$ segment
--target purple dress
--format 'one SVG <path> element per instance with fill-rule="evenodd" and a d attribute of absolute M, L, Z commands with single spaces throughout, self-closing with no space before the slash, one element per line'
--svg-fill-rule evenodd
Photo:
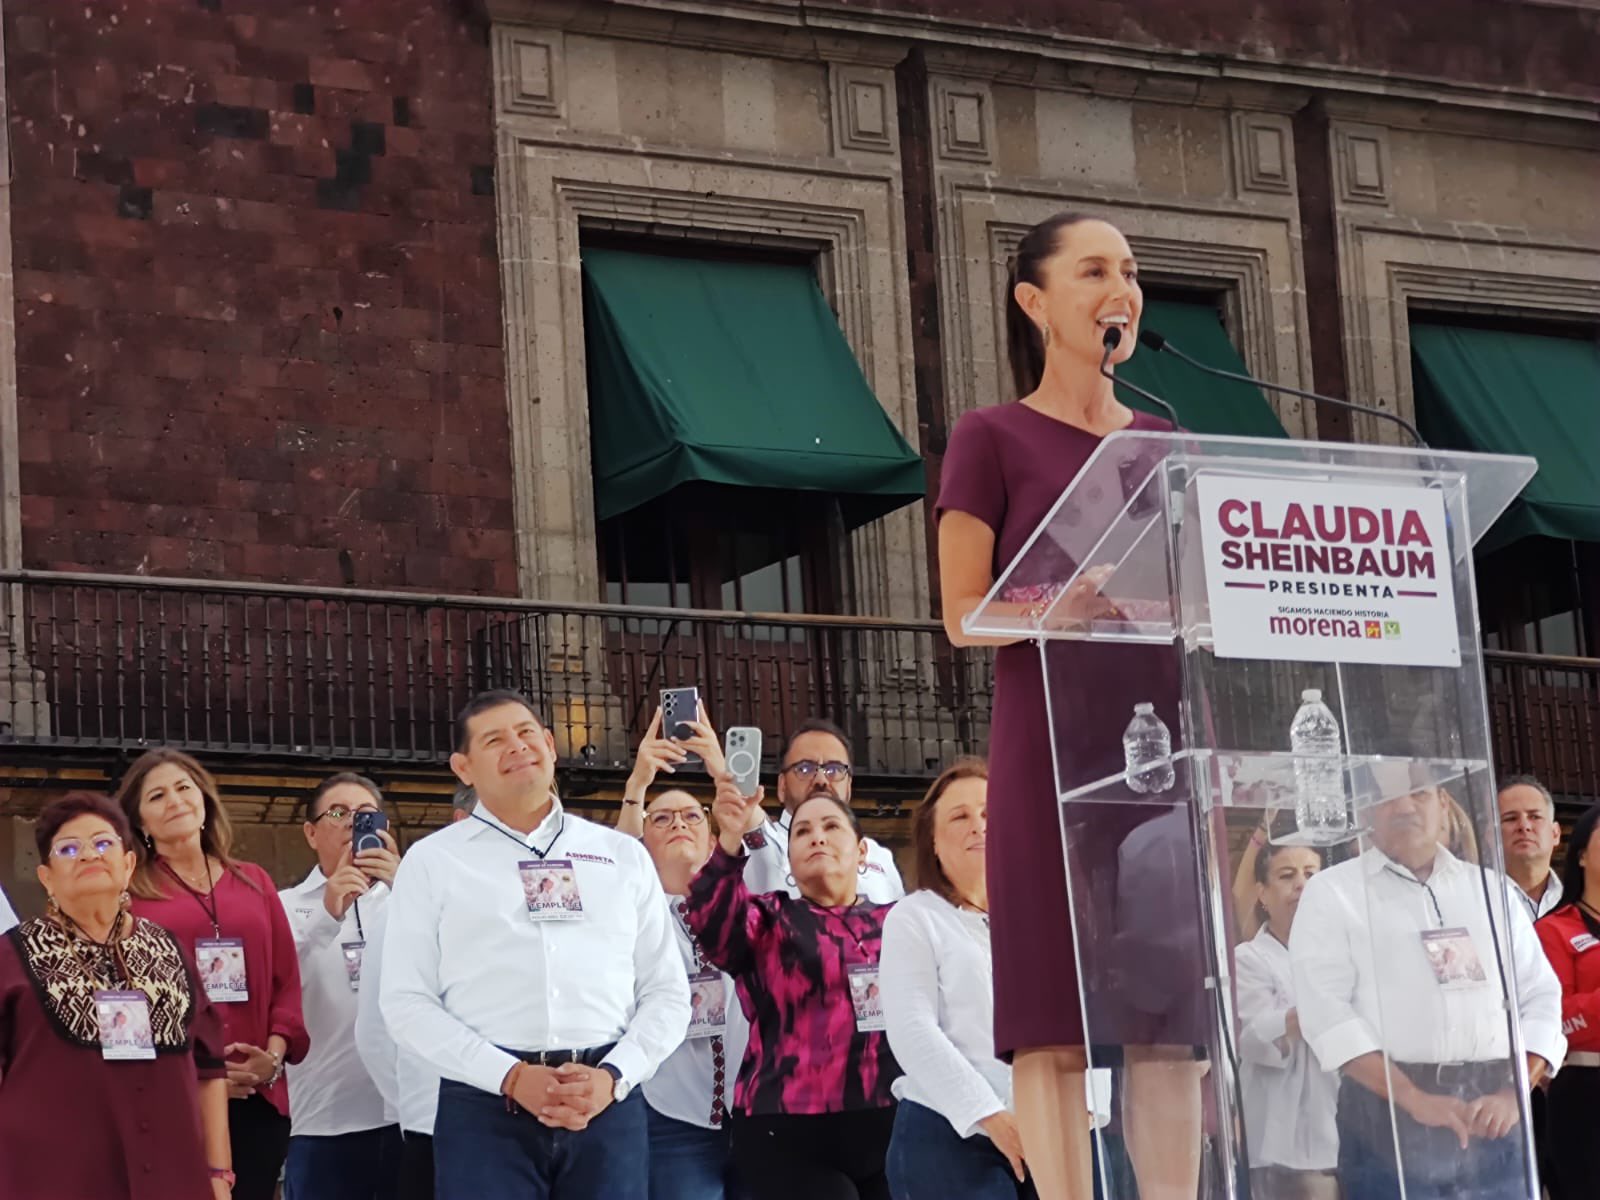
<path fill-rule="evenodd" d="M 1041 660 L 1037 646 L 1029 641 L 997 649 L 989 754 L 988 886 L 994 971 L 996 1051 L 1003 1059 L 1022 1049 L 1086 1044 L 1069 906 Z M 1094 1044 L 1190 1043 L 1199 1040 L 1188 1008 L 1188 974 L 1144 934 L 1116 927 L 1119 902 L 1143 880 L 1176 901 L 1193 875 L 1186 816 L 1149 806 L 1130 806 L 1067 832 L 1079 897 L 1096 897 L 1078 916 L 1105 924 L 1104 947 L 1119 946 L 1101 974 L 1086 953 Z M 981 520 L 995 532 L 994 575 L 1000 576 L 1102 439 L 1015 401 L 966 413 L 953 431 L 943 463 L 937 514 L 958 510 Z M 1179 745 L 1177 656 L 1170 647 L 1057 642 L 1051 648 L 1054 713 L 1064 749 L 1063 783 L 1074 786 L 1113 774 L 1122 767 L 1121 737 L 1137 701 L 1151 700 Z M 1131 431 L 1170 430 L 1165 421 L 1135 411 Z M 1037 584 L 1064 583 L 1073 564 L 1064 560 L 1049 567 L 1055 578 L 1026 581 Z M 1150 988 L 1151 966 L 1157 979 L 1173 971 L 1175 986 Z"/>

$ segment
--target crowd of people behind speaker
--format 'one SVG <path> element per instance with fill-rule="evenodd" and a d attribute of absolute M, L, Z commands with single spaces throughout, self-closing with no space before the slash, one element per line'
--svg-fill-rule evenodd
<path fill-rule="evenodd" d="M 363 775 L 336 773 L 307 798 L 303 827 L 317 866 L 280 894 L 260 867 L 238 860 L 217 783 L 190 755 L 159 748 L 132 764 L 113 799 L 79 792 L 48 805 L 35 828 L 49 910 L 0 939 L 0 1195 L 184 1200 L 236 1196 L 311 1200 L 508 1196 L 667 1200 L 1016 1199 L 1035 1195 L 1007 1066 L 996 1054 L 986 846 L 988 770 L 976 759 L 955 763 L 936 780 L 912 818 L 917 889 L 908 898 L 889 850 L 862 834 L 851 800 L 854 768 L 849 738 L 825 720 L 800 724 L 778 756 L 776 817 L 735 781 L 704 711 L 682 739 L 662 737 L 659 713 L 641 744 L 614 829 L 571 814 L 556 793 L 554 738 L 520 696 L 487 692 L 459 714 L 451 766 L 461 782 L 450 823 L 401 855 L 387 829 L 360 851 L 351 842 L 358 814 L 383 811 L 383 793 Z M 1237 1003 L 1252 1190 L 1263 1197 L 1376 1196 L 1395 1173 L 1387 1105 L 1370 1075 L 1390 1063 L 1404 1148 L 1437 1161 L 1445 1189 L 1509 1177 L 1514 1113 L 1493 1045 L 1448 1082 L 1407 1083 L 1410 1061 L 1431 1062 L 1444 1025 L 1377 1020 L 1374 983 L 1338 954 L 1364 936 L 1337 887 L 1371 890 L 1371 854 L 1418 875 L 1435 904 L 1473 912 L 1472 860 L 1450 853 L 1448 795 L 1422 785 L 1375 817 L 1372 850 L 1330 870 L 1316 851 L 1270 844 L 1264 824 L 1241 860 Z M 1537 1095 L 1542 1172 L 1555 1200 L 1600 1195 L 1589 1127 L 1600 1086 L 1600 853 L 1589 855 L 1600 808 L 1573 828 L 1562 879 L 1549 869 L 1559 831 L 1548 792 L 1520 778 L 1499 793 L 1508 873 L 1539 937 L 1506 936 L 1518 977 L 1531 1079 L 1564 1065 Z M 1112 1121 L 1110 1072 L 1100 1072 L 1060 1118 L 1086 1129 Z M 1561 986 L 1561 1030 L 1546 1021 L 1532 958 L 1540 942 Z M 711 809 L 678 782 L 715 780 Z M 545 903 L 545 880 L 561 880 L 562 903 Z M 1385 1041 L 1371 1045 L 1351 1030 L 1379 1028 Z"/>

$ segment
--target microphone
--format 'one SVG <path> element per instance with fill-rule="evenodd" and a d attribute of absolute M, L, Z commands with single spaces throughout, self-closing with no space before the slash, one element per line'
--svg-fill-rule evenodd
<path fill-rule="evenodd" d="M 1405 430 L 1420 448 L 1429 449 L 1428 444 L 1414 425 L 1398 415 L 1373 406 L 1353 402 L 1270 382 L 1245 374 L 1228 371 L 1205 364 L 1186 354 L 1157 331 L 1146 328 L 1140 331 L 1139 340 L 1142 345 L 1156 352 L 1166 351 L 1192 367 L 1213 376 L 1252 384 L 1264 389 L 1288 394 L 1320 403 L 1327 403 L 1354 411 L 1372 414 L 1398 424 Z M 1116 330 L 1108 330 L 1108 337 Z"/>
<path fill-rule="evenodd" d="M 1178 419 L 1175 409 L 1166 401 L 1153 393 L 1127 381 L 1119 379 L 1108 368 L 1109 356 L 1119 346 L 1122 339 L 1122 331 L 1114 325 L 1106 329 L 1102 339 L 1104 348 L 1099 370 L 1102 375 L 1113 382 L 1114 387 L 1119 385 L 1128 389 L 1159 407 L 1170 419 L 1176 431 L 1187 432 Z"/>

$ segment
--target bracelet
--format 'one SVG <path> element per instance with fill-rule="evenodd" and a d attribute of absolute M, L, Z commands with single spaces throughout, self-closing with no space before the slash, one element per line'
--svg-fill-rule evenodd
<path fill-rule="evenodd" d="M 236 1184 L 236 1176 L 233 1170 L 227 1168 L 213 1167 L 208 1167 L 210 1177 L 214 1179 L 221 1179 L 232 1189 Z"/>
<path fill-rule="evenodd" d="M 625 806 L 640 806 L 644 802 L 640 799 L 631 799 L 625 796 L 621 803 Z"/>
<path fill-rule="evenodd" d="M 271 1075 L 261 1086 L 270 1087 L 276 1084 L 283 1076 L 285 1068 L 283 1055 L 267 1051 L 274 1064 L 274 1069 Z"/>

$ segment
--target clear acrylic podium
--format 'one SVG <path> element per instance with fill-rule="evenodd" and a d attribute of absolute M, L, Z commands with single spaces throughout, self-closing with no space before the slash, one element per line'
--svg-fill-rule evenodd
<path fill-rule="evenodd" d="M 1081 1007 L 1090 1066 L 1113 1072 L 1113 1121 L 1094 1133 L 1106 1200 L 1156 1195 L 1199 1163 L 1197 1197 L 1277 1196 L 1274 1171 L 1326 1171 L 1347 1196 L 1359 1188 L 1336 1154 L 1339 1107 L 1350 1122 L 1361 1105 L 1281 1015 L 1264 1014 L 1258 986 L 1241 995 L 1236 964 L 1258 921 L 1255 859 L 1334 867 L 1401 838 L 1432 838 L 1422 802 L 1433 798 L 1438 840 L 1453 857 L 1499 871 L 1501 859 L 1471 549 L 1535 472 L 1533 459 L 1376 446 L 1121 432 L 1105 439 L 965 626 L 969 634 L 1038 642 L 1053 735 L 1056 795 L 1036 800 L 1059 805 L 1080 994 L 1059 997 Z M 1499 1074 L 1520 1102 L 1518 1127 L 1497 1147 L 1511 1163 L 1512 1182 L 1493 1195 L 1537 1200 L 1525 1060 L 1512 992 L 1507 894 L 1488 878 L 1439 925 L 1477 929 L 1470 1007 L 1444 986 L 1455 950 L 1396 930 L 1415 920 L 1353 863 L 1357 903 L 1340 909 L 1371 935 L 1348 943 L 1352 994 L 1296 999 L 1296 1019 L 1345 1004 L 1384 1051 L 1383 1077 L 1428 1059 L 1419 1028 L 1486 1079 Z M 1343 825 L 1302 827 L 1289 729 L 1307 688 L 1318 688 L 1342 730 Z M 1121 710 L 1124 725 L 1138 702 L 1150 701 L 1172 734 L 1171 783 L 1161 790 L 1134 791 L 1120 768 L 1121 745 L 1085 749 L 1072 734 L 1085 703 Z M 1384 1119 L 1361 1157 L 1390 1156 L 1404 1195 L 1423 1195 L 1452 1166 L 1405 1132 L 1404 1114 L 1369 1091 Z M 1272 1073 L 1296 1054 L 1304 1087 Z M 1318 1045 L 1351 1044 L 1319 1027 Z M 1483 1003 L 1500 1016 L 1484 1028 Z"/>

